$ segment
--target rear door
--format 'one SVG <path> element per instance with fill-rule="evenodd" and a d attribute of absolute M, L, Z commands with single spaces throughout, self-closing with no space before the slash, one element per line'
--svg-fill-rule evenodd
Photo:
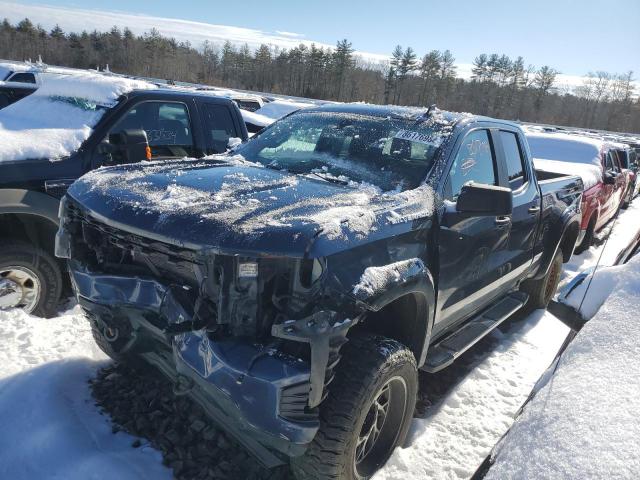
<path fill-rule="evenodd" d="M 503 281 L 505 289 L 511 289 L 530 266 L 533 260 L 533 254 L 536 232 L 541 213 L 541 198 L 535 175 L 531 168 L 531 162 L 527 161 L 524 139 L 521 133 L 514 129 L 504 128 L 492 131 L 495 141 L 498 158 L 498 165 L 504 165 L 504 170 L 500 173 L 505 176 L 501 179 L 501 184 L 510 187 L 513 193 L 513 209 L 509 234 L 508 246 L 504 251 L 505 255 L 502 268 Z"/>
<path fill-rule="evenodd" d="M 451 325 L 465 319 L 484 306 L 501 293 L 504 258 L 507 253 L 511 217 L 474 216 L 456 211 L 456 200 L 463 186 L 469 182 L 498 185 L 499 180 L 495 147 L 489 129 L 479 128 L 466 133 L 454 151 L 454 159 L 446 180 L 443 192 L 445 209 L 439 229 L 439 241 L 438 310 L 434 327 L 434 335 Z"/>
<path fill-rule="evenodd" d="M 206 154 L 215 154 L 224 153 L 228 148 L 230 138 L 238 138 L 242 142 L 243 136 L 241 125 L 238 124 L 238 117 L 232 107 L 228 102 L 217 102 L 213 99 L 199 104 L 201 112 L 206 149 Z"/>

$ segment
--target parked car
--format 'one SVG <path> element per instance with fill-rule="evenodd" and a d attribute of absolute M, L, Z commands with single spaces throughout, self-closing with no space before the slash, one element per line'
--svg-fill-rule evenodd
<path fill-rule="evenodd" d="M 0 109 L 1 109 L 31 94 L 38 88 L 40 81 L 39 74 L 36 69 L 25 65 L 16 63 L 2 62 L 0 65 Z"/>
<path fill-rule="evenodd" d="M 581 177 L 547 173 L 537 178 L 522 130 L 510 122 L 438 111 L 344 103 L 301 110 L 277 121 L 229 155 L 180 163 L 109 167 L 87 174 L 70 186 L 62 206 L 55 253 L 68 260 L 77 298 L 91 324 L 97 344 L 109 355 L 122 361 L 146 361 L 159 368 L 182 394 L 188 394 L 268 467 L 290 460 L 296 476 L 303 479 L 371 477 L 406 436 L 413 414 L 418 384 L 417 369 L 433 372 L 443 369 L 512 314 L 522 308 L 544 308 L 556 290 L 563 263 L 569 261 L 578 235 L 583 187 Z"/>
<path fill-rule="evenodd" d="M 37 315 L 48 316 L 55 314 L 63 288 L 64 264 L 54 257 L 54 239 L 58 224 L 59 200 L 73 181 L 87 172 L 102 166 L 128 163 L 146 160 L 194 157 L 224 152 L 232 136 L 244 141 L 249 137 L 240 112 L 234 101 L 202 92 L 155 88 L 133 90 L 107 106 L 93 104 L 85 99 L 72 97 L 46 96 L 44 89 L 0 111 L 0 172 L 0 308 L 19 307 Z M 89 83 L 65 79 L 58 89 L 71 92 L 77 88 L 100 92 L 111 80 L 103 78 L 101 84 L 93 77 Z M 64 142 L 77 143 L 77 147 L 68 152 Z M 57 128 L 63 115 L 65 129 Z M 31 114 L 30 121 L 24 119 Z"/>
<path fill-rule="evenodd" d="M 612 219 L 622 205 L 628 190 L 629 178 L 622 172 L 614 145 L 597 139 L 579 135 L 554 132 L 541 133 L 529 132 L 527 136 L 536 168 L 544 171 L 560 173 L 573 173 L 582 176 L 585 189 L 581 203 L 582 218 L 576 253 L 584 251 L 593 243 L 594 235 Z"/>
<path fill-rule="evenodd" d="M 624 143 L 620 143 L 615 145 L 620 165 L 623 171 L 628 178 L 628 189 L 624 199 L 623 208 L 626 208 L 637 194 L 638 184 L 638 160 L 636 151 L 631 145 Z"/>

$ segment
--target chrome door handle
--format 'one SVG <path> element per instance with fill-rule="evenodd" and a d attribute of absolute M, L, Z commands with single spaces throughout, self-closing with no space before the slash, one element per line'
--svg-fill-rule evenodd
<path fill-rule="evenodd" d="M 528 213 L 533 215 L 538 213 L 540 211 L 540 207 L 538 206 L 533 206 L 528 209 Z"/>

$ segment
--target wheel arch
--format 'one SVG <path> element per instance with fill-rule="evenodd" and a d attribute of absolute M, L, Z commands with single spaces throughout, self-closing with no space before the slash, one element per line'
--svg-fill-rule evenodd
<path fill-rule="evenodd" d="M 366 331 L 383 335 L 398 341 L 407 346 L 413 352 L 419 369 L 424 364 L 430 340 L 434 317 L 435 305 L 435 288 L 431 274 L 425 269 L 422 274 L 387 290 L 375 299 L 371 299 L 368 310 L 360 324 L 355 329 L 359 331 Z"/>

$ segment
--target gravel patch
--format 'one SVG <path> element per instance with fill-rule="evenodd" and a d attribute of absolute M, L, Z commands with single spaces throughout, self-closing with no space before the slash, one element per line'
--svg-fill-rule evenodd
<path fill-rule="evenodd" d="M 174 395 L 169 381 L 152 369 L 137 370 L 125 365 L 115 363 L 99 371 L 95 378 L 90 380 L 91 389 L 97 405 L 103 413 L 110 415 L 113 425 L 113 433 L 123 430 L 138 438 L 132 442 L 132 448 L 138 448 L 147 444 L 162 452 L 164 464 L 172 469 L 174 477 L 179 480 L 232 479 L 263 480 L 294 480 L 289 467 L 280 467 L 272 470 L 266 469 L 240 445 L 212 422 L 198 405 L 187 397 Z"/>

